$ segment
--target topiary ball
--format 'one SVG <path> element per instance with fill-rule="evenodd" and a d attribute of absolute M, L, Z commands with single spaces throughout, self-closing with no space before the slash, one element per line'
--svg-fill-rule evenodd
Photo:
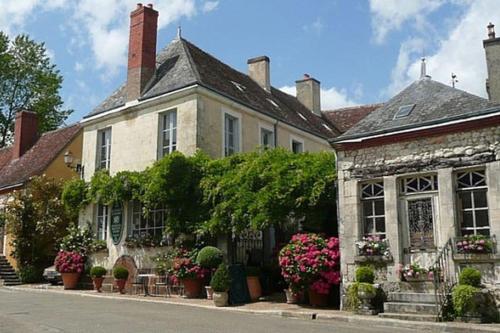
<path fill-rule="evenodd" d="M 93 278 L 100 278 L 107 274 L 107 270 L 103 267 L 99 266 L 95 266 L 91 268 L 90 272 L 90 276 Z"/>
<path fill-rule="evenodd" d="M 128 278 L 129 274 L 128 270 L 124 267 L 122 266 L 118 266 L 114 268 L 113 273 L 114 278 L 118 280 L 125 280 Z"/>
<path fill-rule="evenodd" d="M 481 284 L 481 272 L 476 269 L 469 267 L 467 267 L 462 270 L 459 276 L 459 284 L 462 285 L 467 285 L 475 287 L 479 287 Z"/>
<path fill-rule="evenodd" d="M 373 269 L 369 268 L 371 267 L 362 266 L 357 269 L 355 274 L 356 280 L 357 282 L 373 284 L 375 279 L 375 275 Z"/>
<path fill-rule="evenodd" d="M 209 269 L 213 269 L 218 267 L 223 261 L 223 252 L 219 249 L 215 247 L 211 246 L 206 246 L 200 250 L 197 256 L 196 261 L 201 267 Z"/>

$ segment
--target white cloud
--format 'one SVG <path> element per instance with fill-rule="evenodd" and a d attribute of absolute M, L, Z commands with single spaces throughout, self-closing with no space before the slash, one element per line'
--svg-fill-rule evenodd
<path fill-rule="evenodd" d="M 202 10 L 205 14 L 206 13 L 210 12 L 214 10 L 218 7 L 219 3 L 219 1 L 206 1 L 203 5 Z"/>
<path fill-rule="evenodd" d="M 319 35 L 323 31 L 324 25 L 320 17 L 318 17 L 311 23 L 303 26 L 303 30 L 307 32 L 313 32 Z"/>
<path fill-rule="evenodd" d="M 10 35 L 16 32 L 24 26 L 34 11 L 46 11 L 55 9 L 60 7 L 64 4 L 64 0 L 50 0 L 46 1 L 38 0 L 0 0 L 0 30 Z"/>
<path fill-rule="evenodd" d="M 490 22 L 500 22 L 500 12 L 491 9 L 498 5 L 498 0 L 478 0 L 467 3 L 464 14 L 449 32 L 437 41 L 439 46 L 436 51 L 427 57 L 427 72 L 433 79 L 450 85 L 452 72 L 456 74 L 459 81 L 455 87 L 481 96 L 486 97 L 485 82 L 487 75 L 485 57 L 482 40 L 487 38 L 486 25 Z M 423 40 L 410 40 L 401 45 L 397 66 L 394 68 L 391 85 L 387 88 L 387 93 L 391 96 L 405 86 L 419 77 L 420 69 L 420 61 L 418 51 L 420 44 Z"/>
<path fill-rule="evenodd" d="M 78 62 L 75 62 L 74 69 L 76 72 L 82 72 L 85 68 L 84 64 L 80 62 L 76 61 Z"/>
<path fill-rule="evenodd" d="M 360 104 L 350 97 L 345 89 L 340 89 L 333 87 L 325 89 L 321 88 L 321 110 L 327 110 L 334 109 L 344 107 L 358 105 Z M 278 89 L 293 96 L 296 96 L 296 86 L 284 86 Z M 356 92 L 359 93 L 359 91 Z"/>
<path fill-rule="evenodd" d="M 425 18 L 427 14 L 434 11 L 444 4 L 446 0 L 370 0 L 370 10 L 373 16 L 372 19 L 372 25 L 374 29 L 374 38 L 376 43 L 382 43 L 385 39 L 388 33 L 393 30 L 397 30 L 407 21 L 412 21 L 418 29 L 424 29 L 428 24 Z"/>

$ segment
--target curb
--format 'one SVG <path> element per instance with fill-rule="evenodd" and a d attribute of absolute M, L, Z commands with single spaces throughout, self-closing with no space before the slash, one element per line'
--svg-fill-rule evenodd
<path fill-rule="evenodd" d="M 119 296 L 96 294 L 88 294 L 75 291 L 68 291 L 49 289 L 38 289 L 9 286 L 2 287 L 9 290 L 27 292 L 50 293 L 96 298 L 102 298 L 116 300 L 128 300 L 137 302 L 163 304 L 192 307 L 220 311 L 245 313 L 261 315 L 269 315 L 307 320 L 317 320 L 358 324 L 361 326 L 384 326 L 394 328 L 402 328 L 415 329 L 427 332 L 460 333 L 468 333 L 472 332 L 487 333 L 500 332 L 500 325 L 493 325 L 496 327 L 475 324 L 457 323 L 453 322 L 441 323 L 408 321 L 397 319 L 382 319 L 377 317 L 367 316 L 340 314 L 332 314 L 310 311 L 276 310 L 261 310 L 245 309 L 234 307 L 216 307 L 209 305 L 176 302 L 165 299 L 160 300 L 152 299 L 145 299 L 123 296 Z"/>

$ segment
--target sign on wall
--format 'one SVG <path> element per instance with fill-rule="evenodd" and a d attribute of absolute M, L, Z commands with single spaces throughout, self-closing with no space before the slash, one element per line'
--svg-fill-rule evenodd
<path fill-rule="evenodd" d="M 112 208 L 111 215 L 110 231 L 112 240 L 115 245 L 119 244 L 121 240 L 123 229 L 123 211 L 122 206 L 118 204 L 114 204 Z"/>

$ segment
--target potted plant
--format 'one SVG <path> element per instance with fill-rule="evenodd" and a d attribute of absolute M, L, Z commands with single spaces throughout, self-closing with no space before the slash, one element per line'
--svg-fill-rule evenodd
<path fill-rule="evenodd" d="M 257 301 L 262 295 L 262 289 L 261 285 L 260 280 L 261 271 L 259 267 L 252 266 L 248 266 L 247 268 L 246 266 L 247 284 L 250 296 L 251 301 Z"/>
<path fill-rule="evenodd" d="M 115 280 L 115 282 L 118 288 L 120 293 L 123 294 L 125 293 L 125 287 L 129 274 L 129 272 L 125 267 L 121 266 L 116 266 L 113 271 L 113 276 Z"/>
<path fill-rule="evenodd" d="M 207 299 L 211 300 L 213 295 L 213 291 L 210 285 L 209 286 L 210 279 L 212 274 L 223 261 L 223 252 L 219 249 L 215 247 L 211 246 L 206 246 L 200 250 L 197 256 L 196 261 L 200 266 L 208 272 L 205 280 L 208 285 L 205 286 L 207 297 Z"/>
<path fill-rule="evenodd" d="M 74 289 L 76 288 L 81 274 L 84 270 L 84 257 L 80 253 L 76 252 L 63 251 L 59 251 L 59 252 L 55 260 L 55 266 L 56 270 L 60 273 L 64 284 L 64 289 Z"/>
<path fill-rule="evenodd" d="M 91 268 L 90 273 L 94 286 L 94 287 L 97 292 L 101 292 L 102 286 L 104 280 L 104 276 L 105 276 L 107 272 L 105 268 L 100 266 L 95 266 Z"/>
<path fill-rule="evenodd" d="M 416 264 L 408 264 L 403 267 L 401 271 L 402 274 L 404 278 L 407 282 L 420 282 L 430 280 L 434 273 L 429 274 L 428 270 L 415 263 Z"/>
<path fill-rule="evenodd" d="M 373 285 L 375 277 L 375 275 L 372 269 L 366 266 L 362 266 L 357 269 L 355 274 L 357 283 L 358 297 L 361 302 L 359 311 L 362 313 L 369 314 L 375 314 L 372 303 L 374 298 L 376 297 L 376 290 Z"/>
<path fill-rule="evenodd" d="M 213 290 L 213 298 L 215 306 L 220 307 L 227 306 L 228 302 L 228 293 L 230 286 L 231 282 L 231 278 L 227 267 L 223 262 L 216 271 L 211 280 L 210 284 Z"/>
<path fill-rule="evenodd" d="M 377 235 L 363 237 L 361 241 L 354 242 L 358 248 L 358 252 L 360 256 L 373 257 L 379 256 L 388 259 L 392 257 L 389 251 L 389 247 L 387 239 L 384 239 Z"/>
<path fill-rule="evenodd" d="M 205 275 L 206 271 L 199 265 L 190 258 L 184 257 L 178 257 L 173 260 L 173 265 L 171 271 L 175 281 L 179 281 L 183 284 L 184 288 L 185 296 L 188 298 L 196 298 L 200 296 L 202 285 L 202 280 Z"/>
<path fill-rule="evenodd" d="M 455 243 L 456 249 L 458 253 L 467 254 L 485 254 L 492 253 L 494 247 L 494 243 L 490 238 L 483 235 L 466 235 L 460 240 Z"/>

